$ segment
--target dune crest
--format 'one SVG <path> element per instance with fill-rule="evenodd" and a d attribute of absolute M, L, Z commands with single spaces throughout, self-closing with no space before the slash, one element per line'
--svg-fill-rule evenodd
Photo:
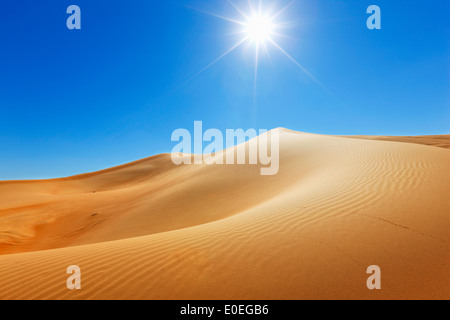
<path fill-rule="evenodd" d="M 60 179 L 33 181 L 0 181 L 0 299 L 305 299 L 450 299 L 450 203 L 448 199 L 450 178 L 450 136 L 428 137 L 342 137 L 300 133 L 279 128 L 280 132 L 280 170 L 277 176 L 260 176 L 260 166 L 244 165 L 174 165 L 169 154 L 159 155 L 107 170 Z M 81 266 L 83 277 L 83 290 L 71 291 L 66 288 L 66 268 L 73 264 Z M 382 268 L 383 288 L 379 292 L 366 289 L 367 267 L 374 264 Z"/>

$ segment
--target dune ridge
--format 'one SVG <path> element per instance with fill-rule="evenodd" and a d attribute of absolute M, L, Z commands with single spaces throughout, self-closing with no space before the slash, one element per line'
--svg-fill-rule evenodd
<path fill-rule="evenodd" d="M 356 137 L 325 136 L 278 129 L 280 133 L 280 173 L 275 176 L 260 176 L 259 166 L 241 165 L 173 165 L 167 153 L 103 171 L 54 180 L 0 182 L 0 299 L 450 299 L 450 293 L 450 227 L 450 204 L 447 197 L 450 184 L 450 136 L 408 138 Z M 371 291 L 366 288 L 367 266 L 380 265 L 382 272 L 382 291 Z M 82 290 L 71 291 L 66 288 L 67 267 L 74 264 L 82 269 Z"/>

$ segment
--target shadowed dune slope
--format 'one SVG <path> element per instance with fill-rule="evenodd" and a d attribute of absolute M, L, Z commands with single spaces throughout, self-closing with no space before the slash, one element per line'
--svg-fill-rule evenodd
<path fill-rule="evenodd" d="M 318 299 L 450 299 L 450 203 L 447 198 L 450 187 L 450 150 L 444 148 L 450 144 L 448 136 L 433 137 L 440 141 L 429 147 L 431 137 L 396 138 L 402 142 L 385 141 L 393 138 L 338 137 L 299 133 L 280 128 L 280 172 L 274 176 L 260 176 L 260 165 L 173 165 L 169 154 L 160 155 L 111 169 L 67 178 L 41 181 L 0 181 L 0 299 Z M 70 291 L 66 287 L 68 265 L 79 265 L 82 271 L 82 290 Z M 376 264 L 382 269 L 382 290 L 368 291 L 366 268 Z"/>

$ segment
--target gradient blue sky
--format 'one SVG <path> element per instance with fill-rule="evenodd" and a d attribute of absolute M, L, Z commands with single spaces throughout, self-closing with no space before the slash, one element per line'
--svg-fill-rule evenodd
<path fill-rule="evenodd" d="M 178 128 L 192 129 L 194 120 L 202 120 L 205 128 L 248 128 L 267 129 L 282 127 L 301 131 L 328 134 L 414 135 L 450 133 L 449 1 L 355 0 L 351 1 L 299 0 L 278 20 L 297 22 L 283 32 L 294 39 L 278 38 L 278 42 L 328 88 L 334 95 L 327 93 L 274 47 L 269 46 L 271 60 L 264 56 L 260 63 L 256 99 L 253 95 L 254 47 L 244 45 L 198 76 L 190 78 L 236 42 L 235 25 L 191 9 L 195 8 L 233 17 L 239 16 L 225 0 L 174 0 L 88 1 L 84 0 L 22 1 L 4 0 L 0 6 L 0 179 L 29 179 L 59 177 L 97 170 L 164 152 L 170 152 L 175 143 L 170 141 L 172 131 Z M 374 3 L 382 9 L 382 30 L 368 30 L 366 8 Z M 73 4 L 80 6 L 82 13 L 82 30 L 68 30 L 66 8 Z M 245 0 L 234 1 L 245 9 Z M 288 3 L 280 0 L 279 8 Z"/>

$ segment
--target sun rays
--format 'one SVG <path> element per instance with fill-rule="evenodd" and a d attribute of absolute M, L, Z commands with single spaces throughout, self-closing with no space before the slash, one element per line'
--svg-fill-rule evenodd
<path fill-rule="evenodd" d="M 278 50 L 282 53 L 314 81 L 320 83 L 310 72 L 287 52 L 276 40 L 277 37 L 289 37 L 281 33 L 280 29 L 285 28 L 287 23 L 280 20 L 281 15 L 294 4 L 294 0 L 278 10 L 271 10 L 264 8 L 262 0 L 258 0 L 256 4 L 250 0 L 247 1 L 247 5 L 242 8 L 235 4 L 233 1 L 229 0 L 228 2 L 238 14 L 238 18 L 228 17 L 213 13 L 199 10 L 204 13 L 231 23 L 237 25 L 240 29 L 237 33 L 242 35 L 241 39 L 235 43 L 227 50 L 198 72 L 197 75 L 205 71 L 224 58 L 245 43 L 250 41 L 254 46 L 255 58 L 254 66 L 255 70 L 254 75 L 255 91 L 257 82 L 259 62 L 262 48 L 265 54 L 270 58 L 269 46 Z"/>
<path fill-rule="evenodd" d="M 264 5 L 269 2 L 262 0 L 250 0 L 242 1 L 241 7 L 231 0 L 227 1 L 235 12 L 234 16 L 226 16 L 193 8 L 198 11 L 230 23 L 238 27 L 237 31 L 231 34 L 242 36 L 239 40 L 233 43 L 231 47 L 221 54 L 192 77 L 190 79 L 194 78 L 213 66 L 237 49 L 246 43 L 254 46 L 254 72 L 253 97 L 254 109 L 256 106 L 257 89 L 260 61 L 262 56 L 267 57 L 272 65 L 272 59 L 270 55 L 270 49 L 280 52 L 308 77 L 312 81 L 322 88 L 325 92 L 331 96 L 343 106 L 346 105 L 338 98 L 303 65 L 278 43 L 278 38 L 291 39 L 293 38 L 283 33 L 282 30 L 292 27 L 294 21 L 288 21 L 283 18 L 283 14 L 287 12 L 294 4 L 295 0 L 291 1 L 281 8 L 276 8 L 272 5 L 271 7 Z"/>

